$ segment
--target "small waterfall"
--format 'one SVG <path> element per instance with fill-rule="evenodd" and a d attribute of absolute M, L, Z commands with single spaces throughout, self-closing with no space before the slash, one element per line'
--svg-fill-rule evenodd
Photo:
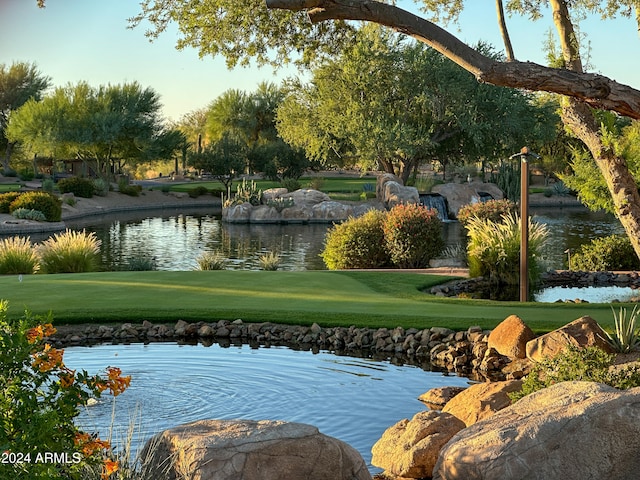
<path fill-rule="evenodd" d="M 426 194 L 419 194 L 420 203 L 425 206 L 434 209 L 438 211 L 439 218 L 443 221 L 449 221 L 448 212 L 448 208 L 446 200 L 442 195 L 433 193 Z"/>

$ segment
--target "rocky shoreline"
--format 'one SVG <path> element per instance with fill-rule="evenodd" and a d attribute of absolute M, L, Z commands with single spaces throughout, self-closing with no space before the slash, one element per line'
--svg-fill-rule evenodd
<path fill-rule="evenodd" d="M 217 343 L 224 347 L 232 345 L 248 345 L 254 348 L 276 346 L 283 346 L 294 349 L 318 352 L 322 350 L 337 354 L 386 360 L 399 365 L 410 364 L 429 370 L 441 370 L 480 379 L 520 378 L 524 372 L 501 372 L 506 362 L 498 355 L 487 354 L 487 340 L 490 333 L 476 326 L 457 332 L 447 328 L 435 327 L 422 329 L 386 328 L 331 327 L 324 328 L 315 323 L 311 326 L 296 326 L 272 323 L 248 323 L 237 319 L 212 322 L 188 322 L 181 320 L 174 324 L 156 324 L 146 321 L 141 324 L 123 323 L 115 325 L 95 325 L 91 324 L 58 326 L 58 333 L 49 340 L 58 348 L 102 343 L 175 342 L 179 344 L 191 344 L 200 343 L 207 346 Z"/>

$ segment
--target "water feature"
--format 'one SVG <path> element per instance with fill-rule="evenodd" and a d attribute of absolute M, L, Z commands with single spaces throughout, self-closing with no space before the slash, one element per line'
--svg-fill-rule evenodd
<path fill-rule="evenodd" d="M 449 221 L 448 212 L 448 208 L 446 198 L 439 194 L 435 193 L 423 193 L 419 195 L 420 203 L 425 206 L 429 208 L 434 209 L 438 212 L 438 217 L 443 221 Z"/>
<path fill-rule="evenodd" d="M 534 295 L 534 301 L 550 303 L 561 301 L 566 302 L 579 300 L 591 303 L 610 303 L 615 301 L 624 302 L 628 302 L 633 298 L 638 297 L 638 290 L 629 287 L 613 286 L 583 287 L 548 287 Z"/>
<path fill-rule="evenodd" d="M 115 422 L 111 396 L 82 413 L 78 420 L 82 427 L 106 436 L 112 423 L 117 427 L 115 438 L 123 436 L 130 424 L 132 414 L 140 414 L 136 425 L 140 434 L 134 438 L 134 447 L 139 447 L 156 432 L 180 424 L 201 419 L 259 419 L 282 420 L 316 425 L 322 433 L 341 439 L 358 450 L 370 465 L 371 447 L 388 427 L 426 408 L 416 397 L 432 388 L 443 386 L 468 386 L 468 379 L 436 372 L 427 372 L 417 367 L 393 365 L 389 362 L 335 355 L 327 352 L 295 351 L 284 347 L 252 348 L 246 345 L 223 348 L 216 344 L 206 347 L 201 344 L 176 346 L 172 343 L 145 344 L 116 345 L 106 344 L 90 347 L 70 347 L 65 350 L 65 364 L 70 368 L 97 373 L 112 365 L 121 368 L 124 374 L 133 376 L 130 388 L 115 400 Z"/>

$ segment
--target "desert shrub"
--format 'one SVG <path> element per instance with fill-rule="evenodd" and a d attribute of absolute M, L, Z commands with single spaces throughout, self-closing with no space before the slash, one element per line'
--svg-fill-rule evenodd
<path fill-rule="evenodd" d="M 106 480 L 119 469 L 109 442 L 100 439 L 97 434 L 85 432 L 76 425 L 75 419 L 91 398 L 98 398 L 107 390 L 115 397 L 128 388 L 131 377 L 123 377 L 121 370 L 115 367 L 108 367 L 104 375 L 90 375 L 85 371 L 78 372 L 65 366 L 63 359 L 64 351 L 53 347 L 47 343 L 47 338 L 55 333 L 50 314 L 46 317 L 36 317 L 27 312 L 18 320 L 11 321 L 7 319 L 8 302 L 0 300 L 0 386 L 0 410 L 2 414 L 0 425 L 0 443 L 4 459 L 14 460 L 3 464 L 0 468 L 3 478 L 44 480 L 100 478 Z M 42 460 L 45 453 L 67 454 L 69 461 L 55 462 Z"/>
<path fill-rule="evenodd" d="M 300 189 L 301 187 L 299 180 L 292 178 L 283 178 L 280 183 L 282 187 L 286 188 L 289 192 L 292 192 Z M 324 182 L 321 178 L 319 184 L 321 187 Z"/>
<path fill-rule="evenodd" d="M 248 182 L 244 178 L 242 182 L 237 188 L 236 194 L 230 199 L 225 202 L 226 207 L 239 204 L 246 203 L 256 206 L 261 204 L 262 196 L 262 190 L 258 188 L 255 181 Z"/>
<path fill-rule="evenodd" d="M 41 261 L 41 266 L 45 273 L 75 273 L 90 272 L 95 270 L 97 266 L 100 252 L 100 247 L 101 241 L 97 239 L 94 232 L 86 233 L 83 229 L 82 233 L 70 230 L 66 230 L 63 234 L 55 234 L 40 245 L 38 249 L 38 253 Z"/>
<path fill-rule="evenodd" d="M 280 266 L 281 260 L 277 252 L 272 251 L 261 255 L 258 260 L 260 265 L 261 269 L 267 271 L 274 271 L 278 270 L 279 266 Z"/>
<path fill-rule="evenodd" d="M 227 258 L 219 252 L 203 252 L 196 260 L 199 270 L 225 270 L 227 262 Z"/>
<path fill-rule="evenodd" d="M 205 186 L 200 185 L 188 190 L 188 195 L 192 198 L 196 198 L 200 196 L 208 194 L 208 190 Z"/>
<path fill-rule="evenodd" d="M 23 194 L 19 192 L 7 192 L 0 194 L 0 213 L 4 213 L 6 214 L 10 213 L 10 206 L 16 199 Z"/>
<path fill-rule="evenodd" d="M 277 197 L 279 198 L 269 199 L 266 204 L 271 207 L 275 208 L 278 212 L 282 212 L 285 208 L 289 208 L 295 206 L 295 201 L 290 197 L 283 198 L 281 197 Z"/>
<path fill-rule="evenodd" d="M 103 197 L 107 196 L 110 190 L 110 183 L 106 180 L 102 178 L 97 178 L 93 180 L 93 184 L 94 194 Z"/>
<path fill-rule="evenodd" d="M 46 217 L 43 213 L 37 210 L 21 208 L 13 210 L 12 216 L 19 219 L 24 219 L 38 221 L 42 222 L 46 221 Z"/>
<path fill-rule="evenodd" d="M 42 190 L 48 193 L 52 194 L 54 190 L 55 186 L 53 179 L 49 178 L 47 178 L 42 181 Z"/>
<path fill-rule="evenodd" d="M 567 381 L 591 381 L 606 384 L 619 389 L 625 389 L 640 386 L 640 367 L 636 366 L 619 369 L 610 369 L 615 360 L 615 355 L 607 353 L 595 346 L 583 348 L 569 344 L 563 352 L 552 358 L 546 358 L 535 364 L 530 372 L 524 380 L 521 391 L 508 394 L 514 402 L 525 396 L 557 383 Z"/>
<path fill-rule="evenodd" d="M 462 226 L 466 226 L 470 218 L 474 217 L 483 220 L 490 220 L 494 222 L 499 222 L 503 215 L 515 214 L 517 211 L 517 206 L 513 201 L 506 199 L 501 200 L 489 200 L 485 202 L 479 202 L 466 205 L 460 208 L 456 217 Z"/>
<path fill-rule="evenodd" d="M 94 193 L 94 182 L 90 179 L 73 176 L 73 177 L 64 178 L 58 181 L 58 188 L 61 193 L 73 193 L 75 196 L 83 198 L 91 198 Z"/>
<path fill-rule="evenodd" d="M 313 177 L 308 183 L 308 188 L 321 191 L 325 183 L 325 179 L 322 177 Z M 286 179 L 281 182 L 282 183 L 284 187 L 284 183 L 287 182 L 291 181 L 293 179 Z M 290 190 L 286 187 L 290 192 L 298 189 L 301 187 L 297 186 L 299 187 L 292 189 L 294 190 Z"/>
<path fill-rule="evenodd" d="M 120 179 L 118 182 L 118 191 L 123 194 L 135 197 L 139 196 L 142 190 L 142 186 L 138 185 L 129 184 L 126 179 Z"/>
<path fill-rule="evenodd" d="M 140 256 L 137 256 L 130 259 L 127 264 L 127 270 L 132 271 L 153 271 L 157 269 L 157 266 L 155 257 L 151 257 L 144 255 Z"/>
<path fill-rule="evenodd" d="M 467 248 L 469 271 L 471 277 L 483 276 L 498 284 L 517 285 L 519 281 L 520 237 L 521 226 L 519 217 L 512 214 L 502 216 L 502 221 L 483 220 L 477 217 L 470 217 L 467 226 L 469 241 Z M 528 264 L 530 281 L 534 284 L 540 273 L 539 253 L 548 235 L 546 225 L 532 222 L 529 218 Z"/>
<path fill-rule="evenodd" d="M 11 214 L 15 210 L 22 208 L 27 209 L 40 211 L 45 215 L 46 221 L 53 222 L 57 222 L 61 220 L 62 208 L 60 200 L 54 196 L 46 192 L 33 191 L 23 193 L 12 202 L 9 209 Z"/>
<path fill-rule="evenodd" d="M 424 268 L 429 266 L 429 261 L 439 255 L 445 245 L 442 235 L 442 223 L 436 210 L 427 208 L 421 205 L 411 204 L 404 205 L 400 204 L 394 207 L 388 212 L 383 222 L 384 242 L 386 250 L 393 265 L 399 268 Z"/>
<path fill-rule="evenodd" d="M 377 268 L 387 266 L 391 263 L 385 247 L 384 234 L 382 226 L 386 215 L 383 211 L 371 210 L 360 217 L 350 218 L 342 223 L 334 225 L 326 234 L 324 247 L 321 256 L 328 269 L 334 270 L 338 269 Z"/>
<path fill-rule="evenodd" d="M 39 268 L 39 260 L 34 247 L 29 237 L 23 237 L 15 236 L 0 240 L 0 274 L 6 275 L 25 274 L 34 274 Z"/>
<path fill-rule="evenodd" d="M 605 237 L 597 238 L 588 243 L 581 245 L 571 256 L 571 262 L 570 269 L 580 271 L 604 271 L 627 270 L 636 270 L 640 269 L 640 261 L 631 244 L 630 239 L 625 235 L 613 235 Z"/>

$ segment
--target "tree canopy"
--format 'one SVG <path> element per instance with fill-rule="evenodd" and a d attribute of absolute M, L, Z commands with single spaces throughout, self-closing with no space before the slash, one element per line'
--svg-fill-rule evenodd
<path fill-rule="evenodd" d="M 3 166 L 6 171 L 10 168 L 10 159 L 16 143 L 8 140 L 5 133 L 12 113 L 30 100 L 39 101 L 46 90 L 50 85 L 50 78 L 39 72 L 35 64 L 20 62 L 15 62 L 8 66 L 0 63 L 0 148 L 4 148 Z"/>
<path fill-rule="evenodd" d="M 181 138 L 164 130 L 159 115 L 161 105 L 157 93 L 149 88 L 143 88 L 136 82 L 119 85 L 111 85 L 94 88 L 84 82 L 57 88 L 52 94 L 39 101 L 29 100 L 13 114 L 7 129 L 7 135 L 10 141 L 19 141 L 35 152 L 54 155 L 59 158 L 73 158 L 96 161 L 98 174 L 118 173 L 126 162 L 150 159 L 157 155 L 170 154 L 179 146 L 167 144 L 171 141 L 180 142 Z"/>

